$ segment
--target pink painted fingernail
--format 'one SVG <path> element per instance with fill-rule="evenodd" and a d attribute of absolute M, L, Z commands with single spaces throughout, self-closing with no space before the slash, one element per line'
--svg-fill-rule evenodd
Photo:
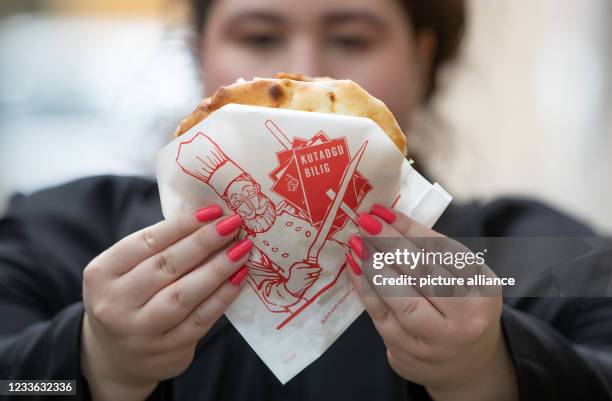
<path fill-rule="evenodd" d="M 245 238 L 235 244 L 227 250 L 227 255 L 230 260 L 235 262 L 239 260 L 251 250 L 253 246 L 253 244 L 250 240 Z"/>
<path fill-rule="evenodd" d="M 366 213 L 362 213 L 364 214 L 360 214 L 357 221 L 359 226 L 367 232 L 372 235 L 377 235 L 381 232 L 382 228 L 382 224 L 372 216 Z"/>
<path fill-rule="evenodd" d="M 357 276 L 361 276 L 362 275 L 362 271 L 361 269 L 354 259 L 350 253 L 345 253 L 346 259 L 349 265 L 353 271 Z"/>
<path fill-rule="evenodd" d="M 391 209 L 378 204 L 374 204 L 370 210 L 370 213 L 382 219 L 388 223 L 388 224 L 392 224 L 396 219 L 396 213 Z"/>
<path fill-rule="evenodd" d="M 242 221 L 239 215 L 235 214 L 223 220 L 216 225 L 216 229 L 219 235 L 224 236 L 228 235 L 232 233 L 238 229 L 241 225 Z"/>
<path fill-rule="evenodd" d="M 363 240 L 358 234 L 352 234 L 349 239 L 349 245 L 351 248 L 360 259 L 363 260 L 367 259 L 369 253 L 367 248 L 368 247 L 364 245 Z"/>
<path fill-rule="evenodd" d="M 244 281 L 248 274 L 248 270 L 247 266 L 243 266 L 231 276 L 229 280 L 232 285 L 239 286 Z"/>
<path fill-rule="evenodd" d="M 207 222 L 215 219 L 219 217 L 223 214 L 223 209 L 219 205 L 213 204 L 199 209 L 195 212 L 195 216 L 199 222 Z"/>

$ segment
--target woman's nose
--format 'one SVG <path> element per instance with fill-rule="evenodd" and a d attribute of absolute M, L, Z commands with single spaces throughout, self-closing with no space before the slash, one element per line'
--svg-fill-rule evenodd
<path fill-rule="evenodd" d="M 320 47 L 315 39 L 308 35 L 297 35 L 292 40 L 288 57 L 287 64 L 289 72 L 302 74 L 313 77 L 317 76 L 321 76 L 324 68 L 320 52 Z"/>

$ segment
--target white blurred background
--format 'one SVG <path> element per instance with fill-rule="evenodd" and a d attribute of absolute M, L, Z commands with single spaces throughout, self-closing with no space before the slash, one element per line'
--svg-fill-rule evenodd
<path fill-rule="evenodd" d="M 428 172 L 460 201 L 508 196 L 522 196 L 542 200 L 608 233 L 612 233 L 612 47 L 612 3 L 603 0 L 474 0 L 469 2 L 469 26 L 460 61 L 446 71 L 445 86 L 435 101 L 434 117 L 425 115 L 412 141 L 427 156 L 422 160 Z M 154 152 L 167 141 L 178 120 L 192 109 L 198 101 L 201 90 L 189 46 L 189 31 L 182 26 L 182 9 L 169 0 L 1 0 L 0 5 L 0 212 L 13 191 L 27 192 L 90 174 L 153 174 Z"/>

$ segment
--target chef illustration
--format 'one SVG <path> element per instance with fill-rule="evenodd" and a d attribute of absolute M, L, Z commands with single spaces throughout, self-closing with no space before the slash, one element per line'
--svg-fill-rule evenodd
<path fill-rule="evenodd" d="M 317 227 L 313 226 L 301 210 L 284 200 L 274 201 L 262 191 L 260 184 L 248 173 L 226 155 L 213 140 L 203 133 L 198 133 L 191 140 L 180 145 L 176 161 L 184 172 L 199 180 L 209 186 L 224 200 L 228 207 L 242 217 L 244 234 L 241 230 L 241 236 L 251 239 L 255 246 L 247 263 L 249 270 L 248 283 L 271 312 L 291 313 L 308 299 L 308 290 L 321 278 L 322 270 L 318 263 L 318 255 L 323 251 L 343 255 L 346 245 L 320 233 Z M 336 277 L 334 271 L 323 272 L 326 280 L 332 280 Z M 313 243 L 318 243 L 316 253 L 312 251 Z M 328 219 L 330 227 L 334 220 L 335 215 Z"/>

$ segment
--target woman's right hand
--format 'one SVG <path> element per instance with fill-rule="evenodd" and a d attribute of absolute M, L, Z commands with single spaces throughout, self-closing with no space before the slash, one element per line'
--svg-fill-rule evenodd
<path fill-rule="evenodd" d="M 223 211 L 218 205 L 212 205 L 159 223 L 128 236 L 92 260 L 83 272 L 83 297 L 86 311 L 82 322 L 81 368 L 94 400 L 144 400 L 153 392 L 159 381 L 177 376 L 189 366 L 194 356 L 196 345 L 238 295 L 248 272 L 245 265 L 252 246 L 248 239 L 235 242 L 241 222 L 239 215 L 222 217 Z"/>

